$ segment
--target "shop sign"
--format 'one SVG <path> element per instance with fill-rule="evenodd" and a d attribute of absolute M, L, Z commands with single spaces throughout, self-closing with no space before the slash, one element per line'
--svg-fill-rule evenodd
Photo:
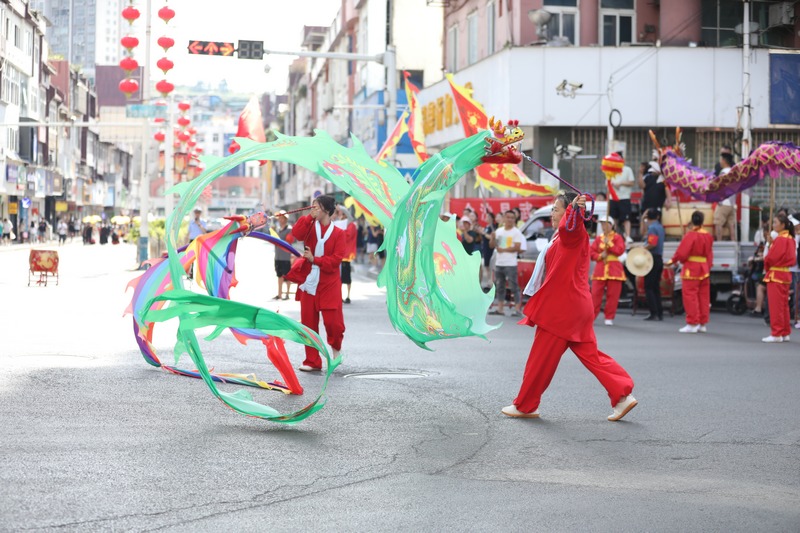
<path fill-rule="evenodd" d="M 56 213 L 57 212 L 67 212 L 68 210 L 68 205 L 66 201 L 56 201 L 55 206 Z"/>
<path fill-rule="evenodd" d="M 18 214 L 18 203 L 16 202 L 12 202 L 8 204 L 9 209 L 9 213 L 10 215 L 14 215 Z"/>
<path fill-rule="evenodd" d="M 19 167 L 16 165 L 6 163 L 6 181 L 12 183 L 17 183 L 18 179 L 19 171 Z"/>

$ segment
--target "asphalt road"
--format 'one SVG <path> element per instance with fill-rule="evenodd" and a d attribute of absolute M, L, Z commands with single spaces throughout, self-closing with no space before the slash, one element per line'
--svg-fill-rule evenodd
<path fill-rule="evenodd" d="M 516 394 L 534 331 L 509 320 L 487 340 L 462 339 L 432 344 L 433 352 L 423 351 L 395 332 L 388 321 L 383 294 L 359 268 L 351 305 L 346 306 L 345 361 L 330 381 L 327 407 L 299 425 L 285 426 L 237 415 L 214 398 L 201 381 L 172 375 L 147 365 L 139 355 L 128 318 L 122 318 L 136 253 L 132 246 L 62 247 L 60 286 L 27 287 L 27 249 L 0 250 L 0 530 L 107 531 L 422 531 L 800 531 L 800 334 L 789 344 L 763 345 L 759 339 L 769 333 L 762 321 L 714 312 L 707 335 L 678 335 L 682 316 L 648 324 L 622 310 L 615 327 L 596 326 L 601 349 L 616 357 L 634 378 L 639 406 L 620 424 L 605 421 L 611 409 L 605 391 L 568 351 L 540 408 L 540 420 L 508 419 L 499 412 Z M 298 303 L 271 301 L 275 289 L 270 248 L 262 243 L 242 243 L 234 298 L 299 317 Z M 278 377 L 257 345 L 243 347 L 227 334 L 203 345 L 209 363 L 222 372 L 254 372 L 267 379 Z M 253 391 L 256 398 L 286 412 L 308 401 L 271 391 Z M 356 379 L 351 373 L 404 370 L 426 376 L 406 379 Z M 168 325 L 157 331 L 155 340 L 161 354 L 170 352 L 174 337 Z M 301 374 L 308 395 L 316 392 L 322 377 Z M 302 348 L 289 344 L 289 353 L 298 365 L 302 359 Z"/>

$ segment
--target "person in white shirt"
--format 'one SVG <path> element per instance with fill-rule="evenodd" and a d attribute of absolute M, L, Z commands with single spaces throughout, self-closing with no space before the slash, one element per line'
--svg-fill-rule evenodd
<path fill-rule="evenodd" d="M 723 231 L 726 226 L 729 228 L 730 240 L 736 240 L 735 198 L 735 196 L 731 196 L 726 199 L 718 203 L 714 213 L 715 236 L 717 241 L 721 241 L 723 237 Z M 721 169 L 718 176 L 723 176 L 730 172 L 731 168 L 734 164 L 733 157 L 730 153 L 720 153 L 719 161 Z"/>
<path fill-rule="evenodd" d="M 526 249 L 526 241 L 524 236 L 516 226 L 516 214 L 511 209 L 504 213 L 502 226 L 490 234 L 490 247 L 496 250 L 495 273 L 495 280 L 497 308 L 489 314 L 504 315 L 506 288 L 510 291 L 514 300 L 514 308 L 511 316 L 521 316 L 521 294 L 518 286 L 517 257 L 518 253 Z"/>
<path fill-rule="evenodd" d="M 5 218 L 2 225 L 2 241 L 6 244 L 10 244 L 11 240 L 11 234 L 14 228 L 12 222 L 7 218 Z"/>
<path fill-rule="evenodd" d="M 65 243 L 68 231 L 68 227 L 66 222 L 62 219 L 60 219 L 57 226 L 57 231 L 59 238 L 59 245 L 63 245 Z"/>
<path fill-rule="evenodd" d="M 631 235 L 631 224 L 630 220 L 631 212 L 631 194 L 636 183 L 634 174 L 630 166 L 624 165 L 621 173 L 617 175 L 610 181 L 619 199 L 618 201 L 610 200 L 608 215 L 622 223 L 626 242 L 632 242 Z M 619 156 L 624 158 L 623 152 L 616 152 Z"/>

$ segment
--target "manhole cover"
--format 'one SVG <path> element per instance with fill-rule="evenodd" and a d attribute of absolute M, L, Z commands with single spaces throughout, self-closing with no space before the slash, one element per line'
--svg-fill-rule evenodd
<path fill-rule="evenodd" d="M 345 378 L 376 379 L 410 379 L 428 377 L 428 374 L 421 372 L 395 371 L 374 371 L 370 372 L 360 372 L 344 375 Z"/>

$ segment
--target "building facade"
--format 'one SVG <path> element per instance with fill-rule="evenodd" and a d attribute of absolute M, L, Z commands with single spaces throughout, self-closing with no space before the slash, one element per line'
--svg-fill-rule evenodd
<path fill-rule="evenodd" d="M 527 135 L 522 148 L 535 159 L 556 170 L 583 190 L 598 191 L 605 187 L 599 159 L 611 149 L 623 151 L 628 164 L 636 171 L 640 162 L 650 160 L 653 146 L 647 131 L 653 129 L 662 143 L 672 143 L 676 126 L 683 127 L 688 157 L 701 167 L 713 167 L 721 144 L 733 145 L 738 153 L 742 144 L 744 112 L 750 111 L 753 147 L 771 138 L 800 143 L 800 116 L 786 110 L 798 108 L 797 93 L 786 88 L 800 85 L 800 6 L 790 2 L 750 2 L 750 61 L 743 62 L 744 1 L 738 0 L 687 0 L 679 2 L 647 2 L 639 0 L 470 0 L 445 6 L 443 64 L 459 84 L 471 84 L 474 98 L 483 105 L 489 115 L 519 120 Z M 427 143 L 434 151 L 464 137 L 461 125 L 427 119 Z M 450 94 L 447 82 L 428 85 L 420 94 L 421 105 L 430 113 L 436 113 L 435 101 Z M 767 187 L 758 187 L 751 192 L 755 200 L 764 202 Z M 579 146 L 579 153 L 555 152 L 556 146 Z M 540 181 L 538 168 L 525 164 L 525 173 Z M 749 78 L 750 106 L 745 105 L 743 91 Z M 785 186 L 800 188 L 790 180 Z M 800 190 L 786 192 L 800 197 Z"/>

